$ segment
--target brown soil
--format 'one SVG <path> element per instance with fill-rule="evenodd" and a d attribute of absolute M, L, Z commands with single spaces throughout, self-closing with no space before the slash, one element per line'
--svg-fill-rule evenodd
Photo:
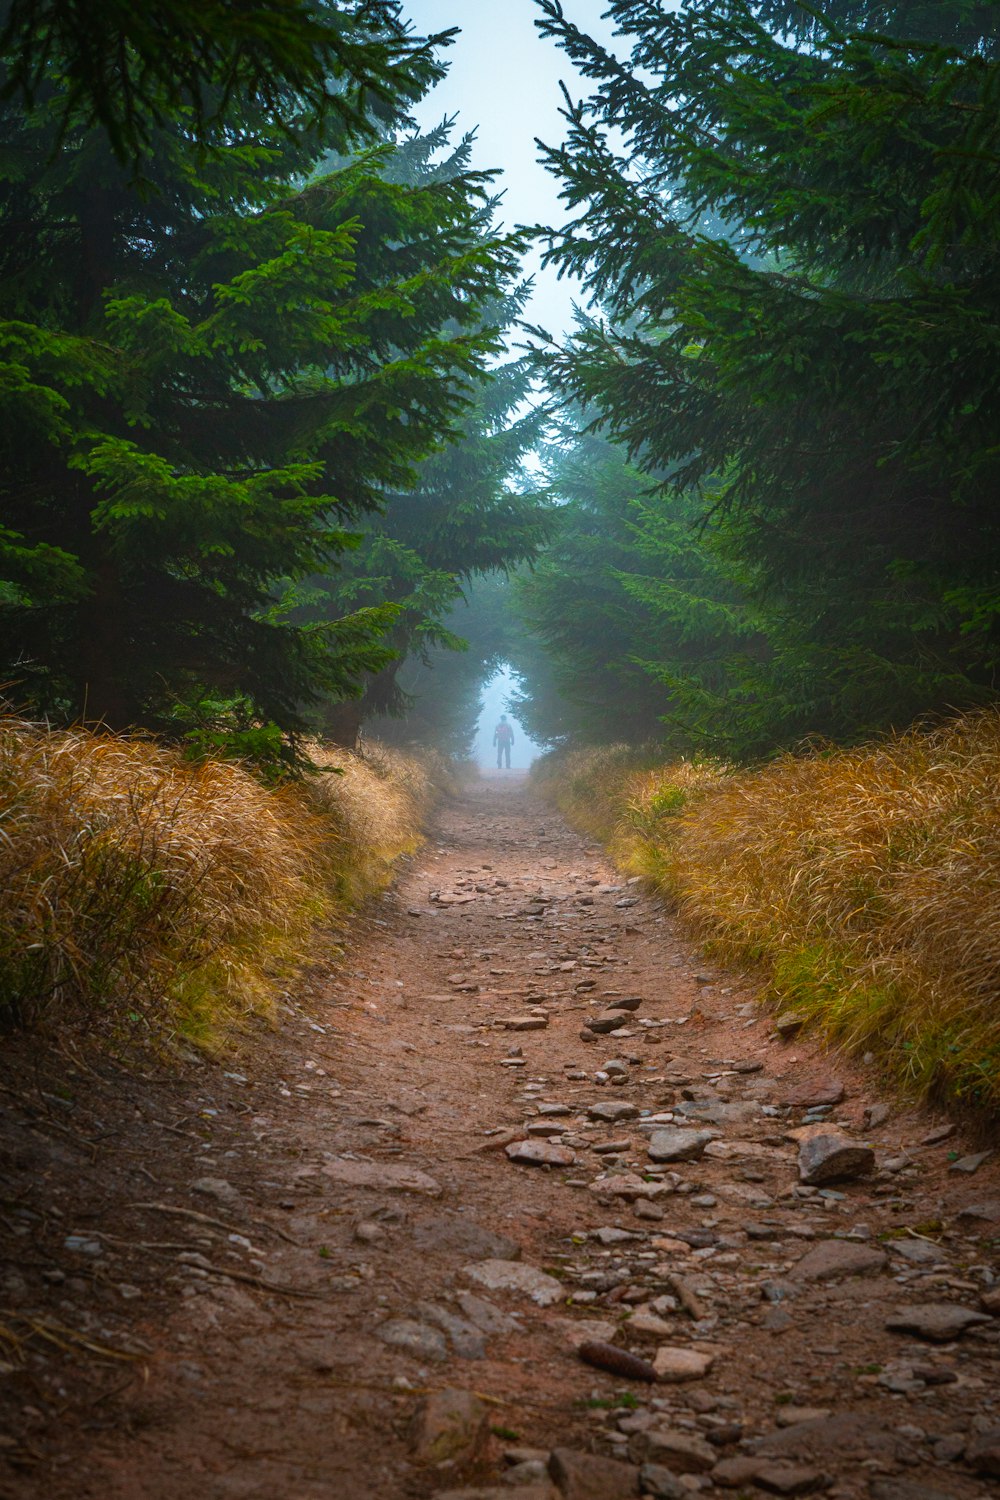
<path fill-rule="evenodd" d="M 256 1026 L 224 1060 L 165 1075 L 57 1053 L 38 1066 L 23 1043 L 8 1047 L 3 1076 L 0 1331 L 0 1496 L 308 1500 L 430 1496 L 462 1482 L 496 1483 L 510 1445 L 565 1446 L 626 1458 L 619 1394 L 689 1435 L 727 1437 L 719 1457 L 738 1456 L 777 1426 L 788 1405 L 825 1408 L 850 1420 L 816 1429 L 812 1462 L 832 1477 L 831 1495 L 867 1497 L 888 1479 L 904 1495 L 986 1496 L 991 1483 L 954 1453 L 1000 1419 L 1000 1322 L 985 1324 L 951 1343 L 931 1345 L 883 1326 L 894 1307 L 933 1300 L 976 1308 L 996 1275 L 997 1223 L 962 1211 L 1000 1198 L 996 1156 L 968 1175 L 948 1167 L 973 1147 L 957 1136 L 920 1146 L 938 1120 L 894 1106 L 883 1124 L 866 1130 L 863 1112 L 879 1098 L 862 1071 L 801 1038 L 780 1042 L 745 979 L 708 968 L 655 901 L 617 879 L 601 853 L 583 842 L 512 773 L 486 778 L 443 811 L 436 835 L 383 901 L 351 924 L 344 956 L 314 969 L 282 1002 L 276 1027 Z M 591 1187 L 610 1161 L 592 1147 L 626 1139 L 611 1173 L 648 1166 L 639 1120 L 596 1126 L 585 1114 L 595 1103 L 624 1102 L 653 1111 L 746 1103 L 701 1160 L 673 1165 L 681 1189 L 662 1196 L 663 1220 L 640 1219 L 627 1201 Z M 878 1150 L 879 1172 L 863 1183 L 834 1184 L 835 1197 L 798 1196 L 795 1141 L 804 1108 L 781 1106 L 791 1089 L 832 1079 L 846 1089 L 831 1118 Z M 424 1393 L 450 1385 L 486 1399 L 495 1433 L 472 1473 L 417 1464 L 409 1433 Z M 618 1343 L 651 1357 L 661 1342 L 715 1353 L 704 1380 L 650 1387 L 584 1366 L 573 1349 L 574 1320 L 613 1322 Z M 792 1270 L 806 1251 L 853 1228 L 890 1254 L 875 1274 L 807 1282 Z M 552 1306 L 474 1286 L 464 1268 L 499 1252 L 556 1275 L 565 1295 Z M 565 1104 L 574 1164 L 546 1169 L 512 1164 L 502 1147 L 545 1119 L 540 1104 Z M 699 1297 L 705 1317 L 660 1303 L 670 1336 L 638 1337 L 625 1323 L 633 1308 L 679 1288 Z M 494 1305 L 504 1331 L 458 1333 L 445 1348 L 441 1326 L 469 1290 Z M 581 1040 L 586 1016 L 629 994 L 643 997 L 624 1034 Z M 425 1354 L 386 1344 L 375 1330 L 400 1318 L 422 1327 Z M 413 1168 L 433 1183 L 357 1185 L 342 1179 Z M 513 1033 L 496 1023 L 536 1007 L 548 1011 L 547 1028 Z M 905 1243 L 939 1249 L 939 1262 L 914 1265 L 896 1250 Z M 587 1234 L 605 1226 L 644 1236 L 606 1247 Z M 609 1059 L 626 1061 L 627 1082 L 593 1080 Z M 684 1483 L 713 1491 L 704 1473 Z"/>

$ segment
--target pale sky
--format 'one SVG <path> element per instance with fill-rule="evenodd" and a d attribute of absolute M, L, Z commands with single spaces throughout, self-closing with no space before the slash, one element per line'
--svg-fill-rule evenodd
<path fill-rule="evenodd" d="M 456 131 L 477 130 L 474 164 L 479 169 L 501 168 L 503 176 L 498 186 L 505 192 L 500 216 L 508 228 L 520 223 L 562 224 L 565 208 L 558 201 L 559 182 L 538 164 L 535 137 L 556 145 L 564 136 L 559 83 L 564 80 L 575 98 L 586 92 L 585 80 L 579 78 L 561 49 L 537 33 L 532 20 L 538 12 L 533 0 L 407 0 L 406 10 L 418 32 L 425 34 L 459 26 L 462 33 L 444 55 L 449 64 L 449 76 L 422 103 L 416 114 L 422 127 L 436 124 L 443 116 L 457 114 Z M 527 317 L 555 334 L 571 327 L 571 305 L 579 290 L 550 271 L 543 274 Z M 601 19 L 607 0 L 564 0 L 565 14 L 607 45 L 613 42 L 612 26 Z M 539 256 L 535 253 L 527 262 L 526 271 L 537 272 Z"/>

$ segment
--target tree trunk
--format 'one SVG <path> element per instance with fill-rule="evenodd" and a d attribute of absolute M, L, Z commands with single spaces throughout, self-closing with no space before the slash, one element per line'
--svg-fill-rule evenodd
<path fill-rule="evenodd" d="M 328 707 L 323 714 L 323 735 L 334 744 L 353 750 L 357 747 L 362 721 L 362 704 L 360 699 L 352 699 L 339 702 Z"/>

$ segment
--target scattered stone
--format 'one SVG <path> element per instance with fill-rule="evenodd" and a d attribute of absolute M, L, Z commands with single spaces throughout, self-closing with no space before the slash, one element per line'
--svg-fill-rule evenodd
<path fill-rule="evenodd" d="M 631 1141 L 625 1137 L 611 1141 L 595 1143 L 590 1147 L 596 1155 L 611 1155 L 626 1152 L 631 1148 Z"/>
<path fill-rule="evenodd" d="M 559 1281 L 534 1267 L 520 1262 L 495 1259 L 490 1259 L 466 1265 L 462 1273 L 469 1279 L 491 1291 L 508 1291 L 528 1297 L 540 1307 L 551 1306 L 565 1299 L 565 1290 Z"/>
<path fill-rule="evenodd" d="M 981 1165 L 992 1155 L 992 1151 L 984 1151 L 963 1157 L 951 1163 L 949 1170 L 953 1172 L 959 1171 L 970 1175 L 978 1170 Z"/>
<path fill-rule="evenodd" d="M 439 1183 L 425 1172 L 400 1164 L 368 1162 L 346 1158 L 335 1158 L 324 1163 L 320 1170 L 326 1176 L 342 1186 L 366 1188 L 382 1192 L 402 1192 L 433 1197 L 440 1196 L 442 1189 Z"/>
<path fill-rule="evenodd" d="M 787 1107 L 808 1109 L 839 1104 L 845 1098 L 845 1087 L 840 1081 L 831 1079 L 812 1084 L 805 1084 L 788 1092 L 779 1102 Z"/>
<path fill-rule="evenodd" d="M 578 1352 L 583 1345 L 589 1343 L 612 1344 L 617 1334 L 617 1326 L 610 1321 L 598 1319 L 584 1319 L 565 1318 L 553 1320 L 554 1326 L 563 1332 L 567 1346 L 571 1351 Z"/>
<path fill-rule="evenodd" d="M 884 1103 L 876 1103 L 866 1107 L 863 1114 L 864 1127 L 869 1130 L 879 1129 L 891 1116 L 891 1107 Z"/>
<path fill-rule="evenodd" d="M 639 1308 L 629 1321 L 627 1327 L 629 1333 L 642 1337 L 659 1338 L 669 1337 L 675 1334 L 675 1329 L 667 1320 L 646 1309 Z"/>
<path fill-rule="evenodd" d="M 564 1500 L 630 1500 L 640 1494 L 638 1468 L 620 1461 L 564 1448 L 555 1448 L 549 1456 L 548 1472 Z"/>
<path fill-rule="evenodd" d="M 740 1457 L 721 1461 L 712 1471 L 711 1478 L 720 1487 L 738 1489 L 750 1484 L 774 1494 L 793 1496 L 811 1493 L 830 1487 L 831 1477 L 814 1468 L 798 1465 Z"/>
<path fill-rule="evenodd" d="M 717 1455 L 712 1446 L 701 1438 L 674 1429 L 653 1427 L 631 1435 L 628 1446 L 629 1457 L 635 1462 L 659 1464 L 678 1474 L 690 1473 L 697 1474 L 706 1473 L 716 1467 Z"/>
<path fill-rule="evenodd" d="M 785 1012 L 778 1016 L 774 1023 L 774 1031 L 783 1040 L 789 1040 L 800 1032 L 804 1023 L 803 1018 L 793 1012 Z"/>
<path fill-rule="evenodd" d="M 715 1138 L 714 1133 L 679 1127 L 667 1127 L 655 1131 L 652 1135 L 646 1152 L 653 1162 L 690 1161 L 701 1159 L 706 1147 Z"/>
<path fill-rule="evenodd" d="M 590 1232 L 590 1237 L 605 1247 L 627 1243 L 641 1242 L 644 1237 L 641 1233 L 625 1230 L 611 1226 L 604 1226 Z"/>
<path fill-rule="evenodd" d="M 990 1317 L 960 1305 L 943 1303 L 923 1303 L 897 1309 L 886 1321 L 885 1326 L 890 1331 L 912 1334 L 933 1342 L 947 1342 L 958 1338 L 971 1327 L 991 1322 Z"/>
<path fill-rule="evenodd" d="M 643 1199 L 649 1199 L 670 1193 L 671 1189 L 669 1184 L 658 1182 L 647 1182 L 634 1173 L 625 1172 L 606 1177 L 599 1177 L 589 1184 L 590 1191 L 600 1196 L 619 1197 L 628 1201 Z"/>
<path fill-rule="evenodd" d="M 680 1383 L 704 1378 L 710 1371 L 714 1362 L 714 1356 L 691 1348 L 664 1345 L 659 1348 L 654 1358 L 654 1367 L 658 1380 L 664 1383 Z"/>
<path fill-rule="evenodd" d="M 418 1304 L 417 1310 L 422 1319 L 439 1328 L 446 1334 L 456 1355 L 462 1359 L 480 1360 L 485 1357 L 486 1347 L 482 1332 L 476 1327 L 448 1310 L 436 1304 L 423 1301 Z"/>
<path fill-rule="evenodd" d="M 630 996 L 612 999 L 609 999 L 608 1010 L 619 1010 L 633 1012 L 639 1009 L 644 1002 L 642 997 L 638 996 Z"/>
<path fill-rule="evenodd" d="M 559 1500 L 558 1493 L 547 1480 L 543 1483 L 524 1486 L 513 1491 L 509 1485 L 499 1485 L 483 1487 L 468 1487 L 439 1492 L 434 1496 L 434 1500 Z"/>
<path fill-rule="evenodd" d="M 827 1240 L 818 1244 L 799 1260 L 790 1273 L 794 1279 L 810 1281 L 825 1281 L 847 1276 L 871 1274 L 884 1268 L 887 1258 L 882 1251 L 870 1246 L 839 1240 Z"/>
<path fill-rule="evenodd" d="M 540 1117 L 546 1117 L 550 1118 L 570 1116 L 573 1112 L 569 1106 L 561 1103 L 542 1103 L 538 1105 L 538 1113 Z"/>
<path fill-rule="evenodd" d="M 866 1417 L 857 1411 L 845 1411 L 821 1420 L 802 1422 L 753 1440 L 750 1445 L 753 1455 L 809 1460 L 826 1459 L 840 1463 L 855 1456 L 893 1462 L 912 1451 L 909 1445 L 881 1420 Z"/>
<path fill-rule="evenodd" d="M 576 1153 L 567 1147 L 553 1144 L 547 1141 L 535 1139 L 513 1142 L 504 1149 L 508 1159 L 515 1163 L 536 1166 L 569 1167 L 576 1163 Z"/>
<path fill-rule="evenodd" d="M 498 1023 L 507 1030 L 515 1032 L 525 1032 L 546 1029 L 549 1023 L 547 1015 L 524 1014 L 501 1018 Z"/>
<path fill-rule="evenodd" d="M 430 1465 L 450 1464 L 462 1467 L 472 1464 L 482 1457 L 489 1435 L 489 1424 L 485 1404 L 470 1391 L 458 1389 L 445 1389 L 429 1395 L 417 1410 L 411 1437 L 412 1451 L 417 1462 Z"/>
<path fill-rule="evenodd" d="M 954 1500 L 954 1496 L 934 1488 L 927 1487 L 921 1483 L 891 1479 L 873 1479 L 869 1492 L 872 1500 Z"/>
<path fill-rule="evenodd" d="M 633 1212 L 637 1218 L 649 1221 L 662 1221 L 664 1217 L 664 1210 L 658 1205 L 648 1200 L 640 1199 L 633 1204 Z"/>
<path fill-rule="evenodd" d="M 871 1174 L 875 1167 L 875 1153 L 871 1148 L 854 1144 L 844 1137 L 831 1134 L 820 1134 L 800 1142 L 798 1163 L 801 1182 L 808 1185 L 819 1185 L 835 1181 L 852 1180 Z"/>
<path fill-rule="evenodd" d="M 566 1134 L 566 1126 L 564 1122 L 548 1120 L 536 1120 L 528 1123 L 526 1129 L 528 1137 L 554 1138 Z"/>
<path fill-rule="evenodd" d="M 587 1115 L 589 1119 L 606 1123 L 611 1123 L 638 1118 L 640 1112 L 638 1106 L 622 1101 L 609 1101 L 595 1104 L 587 1108 Z"/>
<path fill-rule="evenodd" d="M 981 1306 L 985 1312 L 996 1316 L 1000 1316 L 1000 1285 L 985 1291 L 981 1295 L 980 1300 Z"/>
<path fill-rule="evenodd" d="M 417 1358 L 437 1362 L 447 1358 L 448 1352 L 444 1335 L 436 1329 L 409 1319 L 394 1319 L 381 1324 L 375 1331 L 376 1337 L 391 1347 L 396 1348 Z"/>
<path fill-rule="evenodd" d="M 386 1229 L 380 1224 L 373 1221 L 362 1221 L 355 1226 L 354 1237 L 359 1243 L 370 1245 L 377 1244 L 386 1238 Z"/>
<path fill-rule="evenodd" d="M 956 1217 L 960 1222 L 971 1220 L 975 1222 L 1000 1222 L 1000 1199 L 994 1199 L 965 1205 L 957 1211 Z"/>

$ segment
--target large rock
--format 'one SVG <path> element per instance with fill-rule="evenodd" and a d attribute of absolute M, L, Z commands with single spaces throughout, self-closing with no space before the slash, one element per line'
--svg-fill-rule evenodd
<path fill-rule="evenodd" d="M 652 1496 L 656 1500 L 691 1500 L 691 1492 L 676 1476 L 672 1471 L 663 1465 L 648 1463 L 643 1465 L 640 1470 L 640 1483 L 642 1494 Z"/>
<path fill-rule="evenodd" d="M 897 1309 L 886 1321 L 885 1326 L 891 1331 L 911 1334 L 929 1341 L 943 1343 L 958 1338 L 971 1327 L 992 1322 L 989 1316 L 960 1305 L 944 1303 L 923 1303 Z"/>
<path fill-rule="evenodd" d="M 832 1182 L 861 1178 L 873 1172 L 875 1167 L 875 1153 L 871 1148 L 855 1144 L 842 1136 L 831 1134 L 821 1134 L 802 1141 L 799 1150 L 799 1172 L 802 1183 L 809 1185 L 820 1185 Z"/>
<path fill-rule="evenodd" d="M 794 1267 L 790 1274 L 795 1279 L 810 1281 L 830 1280 L 848 1276 L 870 1274 L 881 1270 L 886 1264 L 886 1255 L 876 1247 L 847 1241 L 829 1240 L 815 1245 Z"/>
<path fill-rule="evenodd" d="M 505 1149 L 508 1159 L 517 1164 L 540 1166 L 571 1167 L 576 1161 L 576 1155 L 570 1148 L 551 1143 L 541 1139 L 526 1139 L 509 1144 Z"/>
<path fill-rule="evenodd" d="M 412 1451 L 417 1462 L 430 1465 L 448 1463 L 460 1468 L 470 1465 L 482 1457 L 489 1437 L 489 1423 L 486 1408 L 482 1401 L 471 1392 L 459 1389 L 445 1389 L 433 1393 L 422 1403 L 415 1417 L 411 1440 Z"/>
<path fill-rule="evenodd" d="M 555 1448 L 549 1456 L 548 1471 L 560 1494 L 566 1500 L 630 1500 L 640 1494 L 638 1467 L 619 1461 L 565 1448 Z M 516 1492 L 512 1492 L 512 1500 L 516 1500 Z"/>
<path fill-rule="evenodd" d="M 653 1427 L 631 1435 L 628 1447 L 629 1456 L 636 1462 L 659 1464 L 676 1473 L 706 1473 L 716 1465 L 717 1451 L 701 1438 L 675 1429 Z"/>
<path fill-rule="evenodd" d="M 440 1196 L 442 1189 L 439 1183 L 427 1174 L 402 1164 L 369 1162 L 345 1158 L 337 1158 L 323 1164 L 321 1170 L 324 1175 L 341 1186 L 367 1188 L 381 1192 L 403 1192 L 435 1197 Z"/>
<path fill-rule="evenodd" d="M 827 1418 L 802 1422 L 780 1431 L 765 1434 L 749 1443 L 754 1455 L 801 1459 L 817 1459 L 842 1462 L 848 1459 L 877 1459 L 891 1462 L 909 1458 L 913 1452 L 911 1446 L 880 1421 L 867 1418 L 855 1411 L 839 1413 Z"/>
<path fill-rule="evenodd" d="M 485 1260 L 467 1265 L 462 1269 L 465 1277 L 488 1290 L 512 1292 L 529 1298 L 538 1305 L 544 1307 L 553 1305 L 565 1299 L 567 1292 L 559 1281 L 534 1267 L 523 1263 L 503 1260 Z"/>
<path fill-rule="evenodd" d="M 664 1383 L 676 1384 L 704 1378 L 710 1371 L 714 1362 L 714 1356 L 688 1347 L 677 1347 L 664 1345 L 660 1347 L 654 1357 L 653 1364 L 658 1380 Z"/>
<path fill-rule="evenodd" d="M 588 1016 L 586 1024 L 590 1031 L 596 1034 L 607 1034 L 627 1026 L 630 1019 L 629 1012 L 622 1010 L 607 1010 Z"/>
<path fill-rule="evenodd" d="M 665 1127 L 654 1132 L 650 1139 L 646 1154 L 655 1162 L 691 1161 L 700 1159 L 709 1143 L 716 1137 L 710 1132 L 674 1127 Z"/>

